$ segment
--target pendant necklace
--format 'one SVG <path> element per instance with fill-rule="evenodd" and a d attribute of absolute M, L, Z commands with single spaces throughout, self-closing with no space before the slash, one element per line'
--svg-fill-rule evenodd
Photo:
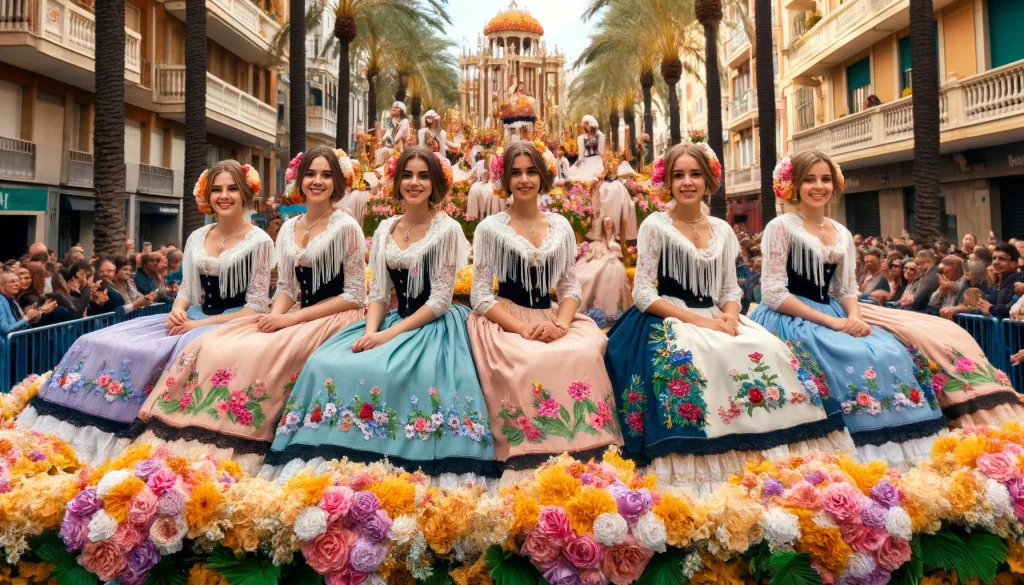
<path fill-rule="evenodd" d="M 430 217 L 433 210 L 430 210 L 425 216 L 407 228 L 403 238 L 403 241 L 407 243 L 410 239 L 411 229 L 423 222 L 426 218 Z"/>
<path fill-rule="evenodd" d="M 310 230 L 313 225 L 315 225 L 322 219 L 332 212 L 334 210 L 330 210 L 319 217 L 314 222 L 310 223 L 308 221 L 308 214 L 303 214 L 303 222 L 306 228 L 306 232 L 302 240 L 301 248 L 305 248 L 310 238 Z"/>
<path fill-rule="evenodd" d="M 532 238 L 536 237 L 537 231 L 535 226 L 535 222 L 529 222 L 510 209 L 507 211 L 512 215 L 513 215 L 521 221 L 529 224 L 528 234 L 531 239 L 531 245 L 532 243 Z"/>
<path fill-rule="evenodd" d="M 820 224 L 809 219 L 801 213 L 798 212 L 798 215 L 805 221 L 810 221 L 815 224 L 816 224 L 819 231 L 820 237 L 823 244 L 828 245 L 827 241 L 826 232 L 824 228 L 825 222 L 828 220 L 824 218 Z"/>
<path fill-rule="evenodd" d="M 679 218 L 688 224 L 693 233 L 693 240 L 694 244 L 698 244 L 700 240 L 700 234 L 696 227 L 697 224 L 703 220 L 705 216 L 702 211 L 701 214 L 696 220 L 688 220 L 684 218 Z"/>
<path fill-rule="evenodd" d="M 219 254 L 223 252 L 225 248 L 225 241 L 239 231 L 243 227 L 247 224 L 243 223 L 239 227 L 226 237 L 224 236 L 219 223 L 217 225 L 218 234 L 221 236 L 221 241 L 217 248 Z"/>

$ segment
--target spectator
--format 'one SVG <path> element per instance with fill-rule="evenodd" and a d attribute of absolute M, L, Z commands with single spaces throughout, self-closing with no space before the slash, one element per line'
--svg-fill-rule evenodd
<path fill-rule="evenodd" d="M 104 305 L 96 307 L 90 307 L 90 314 L 99 314 L 104 312 L 121 311 L 128 313 L 149 306 L 155 299 L 156 295 L 152 293 L 148 296 L 140 295 L 137 290 L 132 298 L 120 291 L 115 285 L 120 274 L 119 265 L 116 261 L 108 258 L 100 258 L 97 274 L 103 283 L 103 287 L 110 300 Z M 128 261 L 121 257 L 120 267 L 128 267 Z M 131 283 L 133 288 L 132 276 L 129 269 L 127 273 L 127 282 Z"/>
<path fill-rule="evenodd" d="M 47 293 L 47 299 L 55 302 L 56 306 L 51 314 L 47 324 L 59 323 L 81 318 L 85 315 L 90 299 L 89 295 L 73 298 L 69 289 L 69 285 L 61 271 L 56 271 L 51 279 L 51 293 Z"/>
<path fill-rule="evenodd" d="M 999 318 L 1007 318 L 1011 307 L 1016 300 L 1014 288 L 1016 283 L 1021 281 L 1021 277 L 1017 270 L 1019 254 L 1015 246 L 1006 243 L 996 245 L 992 260 L 992 265 L 996 278 L 993 284 L 993 291 L 988 295 L 986 300 L 982 301 L 980 307 L 983 314 Z"/>
<path fill-rule="evenodd" d="M 266 230 L 268 234 L 275 243 L 279 232 L 283 224 L 283 220 L 279 217 L 275 217 L 268 222 L 268 226 Z"/>
<path fill-rule="evenodd" d="M 77 245 L 70 248 L 66 254 L 62 263 L 65 267 L 69 267 L 74 264 L 85 260 L 84 249 Z"/>
<path fill-rule="evenodd" d="M 43 265 L 37 262 L 29 262 L 26 267 L 30 274 L 30 286 L 19 294 L 17 300 L 22 309 L 26 309 L 31 306 L 40 307 L 45 301 L 46 290 L 45 281 L 50 277 Z"/>
<path fill-rule="evenodd" d="M 761 280 L 762 255 L 759 247 L 755 246 L 748 251 L 749 259 L 749 273 L 746 280 L 741 286 L 743 292 L 743 296 L 741 300 L 741 310 L 742 314 L 747 314 L 752 303 L 759 303 L 761 296 L 760 284 Z"/>
<path fill-rule="evenodd" d="M 915 260 L 919 275 L 917 281 L 918 286 L 911 302 L 903 307 L 916 312 L 925 312 L 932 295 L 938 288 L 938 277 L 935 254 L 931 251 L 925 249 L 917 253 Z"/>
<path fill-rule="evenodd" d="M 992 256 L 991 252 L 988 248 L 980 246 L 975 246 L 975 249 L 969 257 L 969 260 L 982 262 L 987 268 L 992 262 Z"/>
<path fill-rule="evenodd" d="M 970 254 L 972 254 L 977 244 L 976 237 L 971 233 L 967 233 L 963 236 L 961 244 L 960 255 L 966 260 Z"/>
<path fill-rule="evenodd" d="M 863 255 L 863 263 L 865 271 L 865 275 L 859 285 L 861 295 L 865 298 L 881 286 L 887 289 L 888 285 L 883 272 L 882 267 L 883 253 L 878 248 L 872 247 L 867 250 Z"/>
<path fill-rule="evenodd" d="M 154 291 L 146 295 L 141 294 L 136 287 L 133 275 L 131 261 L 125 257 L 118 257 L 113 260 L 115 274 L 111 279 L 114 290 L 118 292 L 127 302 L 132 304 L 133 308 L 140 308 L 148 306 L 156 300 L 157 293 Z"/>
<path fill-rule="evenodd" d="M 856 248 L 860 248 L 863 244 L 864 239 L 862 235 L 860 234 L 856 234 L 853 236 L 853 240 Z"/>
<path fill-rule="evenodd" d="M 3 296 L 3 301 L 0 305 L 0 335 L 6 338 L 9 334 L 29 327 L 41 318 L 41 311 L 33 307 L 25 311 L 14 301 L 20 285 L 18 275 L 9 271 L 5 271 L 0 274 L 0 292 Z"/>
<path fill-rule="evenodd" d="M 906 283 L 903 294 L 896 301 L 901 309 L 911 304 L 916 293 L 920 286 L 919 279 L 918 266 L 912 257 L 903 263 L 903 272 Z"/>
<path fill-rule="evenodd" d="M 938 288 L 933 294 L 929 302 L 929 308 L 941 314 L 942 309 L 955 307 L 958 303 L 964 290 L 966 290 L 967 279 L 964 270 L 964 261 L 958 256 L 951 255 L 944 257 L 938 270 L 938 278 L 939 284 Z"/>
<path fill-rule="evenodd" d="M 950 243 L 944 239 L 940 239 L 935 242 L 934 248 L 935 254 L 939 257 L 945 258 L 950 252 Z"/>
<path fill-rule="evenodd" d="M 867 270 L 864 264 L 864 256 L 863 249 L 859 247 L 855 248 L 856 260 L 856 272 L 855 272 L 858 285 L 863 282 L 867 275 Z"/>
<path fill-rule="evenodd" d="M 957 314 L 962 313 L 968 313 L 979 314 L 981 310 L 975 309 L 971 309 L 963 300 L 963 296 L 965 291 L 970 288 L 977 288 L 981 290 L 986 297 L 992 290 L 990 284 L 991 281 L 988 273 L 989 267 L 978 261 L 973 261 L 968 263 L 966 274 L 967 283 L 960 292 L 954 307 L 941 310 L 939 314 L 943 317 L 951 319 Z"/>
<path fill-rule="evenodd" d="M 16 273 L 19 279 L 19 294 L 30 288 L 32 280 L 30 271 L 24 265 L 20 265 L 17 270 Z"/>
<path fill-rule="evenodd" d="M 38 254 L 44 254 L 48 255 L 49 251 L 46 245 L 40 242 L 36 242 L 31 244 L 28 250 L 29 256 L 34 256 Z"/>
<path fill-rule="evenodd" d="M 881 305 L 891 301 L 898 301 L 902 296 L 907 285 L 903 272 L 903 260 L 899 258 L 894 258 L 888 261 L 889 268 L 886 275 L 888 287 L 887 289 L 877 289 L 871 293 L 870 297 Z"/>
<path fill-rule="evenodd" d="M 161 285 L 161 281 L 159 273 L 159 267 L 164 257 L 156 251 L 142 254 L 144 257 L 142 268 L 135 274 L 135 283 L 137 288 L 140 293 L 145 294 L 158 291 Z"/>
<path fill-rule="evenodd" d="M 76 299 L 89 299 L 91 292 L 92 279 L 91 268 L 85 261 L 74 264 L 68 269 L 64 275 L 70 296 Z"/>

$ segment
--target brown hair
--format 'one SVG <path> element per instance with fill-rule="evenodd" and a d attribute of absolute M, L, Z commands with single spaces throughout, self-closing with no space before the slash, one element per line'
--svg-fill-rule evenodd
<path fill-rule="evenodd" d="M 231 175 L 233 180 L 238 187 L 241 195 L 243 207 L 247 209 L 253 209 L 255 206 L 256 195 L 250 187 L 245 179 L 245 174 L 242 169 L 242 165 L 237 161 L 230 159 L 219 161 L 210 168 L 205 186 L 205 196 L 207 201 L 210 201 L 213 186 L 216 177 L 220 174 L 225 172 Z"/>
<path fill-rule="evenodd" d="M 429 200 L 430 206 L 435 206 L 445 199 L 449 190 L 442 168 L 434 153 L 425 147 L 416 145 L 403 150 L 397 164 L 392 186 L 394 195 L 399 202 L 402 198 L 400 188 L 402 180 L 402 176 L 409 161 L 413 159 L 423 160 L 427 167 L 432 189 Z"/>
<path fill-rule="evenodd" d="M 672 147 L 665 157 L 665 169 L 666 177 L 665 181 L 671 195 L 671 178 L 673 169 L 676 162 L 681 156 L 688 155 L 694 158 L 697 162 L 706 183 L 706 191 L 704 196 L 710 196 L 718 191 L 720 184 L 720 180 L 716 177 L 711 168 L 710 160 L 703 150 L 698 147 L 693 143 L 683 142 Z"/>
<path fill-rule="evenodd" d="M 819 162 L 825 162 L 829 167 L 832 178 L 833 191 L 830 199 L 830 203 L 835 203 L 842 194 L 842 188 L 838 180 L 839 175 L 836 165 L 829 156 L 818 150 L 803 151 L 791 157 L 792 173 L 792 178 L 794 194 L 793 204 L 799 202 L 799 196 L 800 186 L 813 165 Z"/>
<path fill-rule="evenodd" d="M 303 178 L 316 158 L 324 156 L 329 166 L 333 177 L 334 190 L 330 198 L 331 203 L 339 201 L 345 196 L 347 187 L 346 178 L 342 172 L 336 151 L 326 145 L 320 145 L 314 147 L 305 153 L 297 168 L 296 176 L 297 186 L 303 202 L 307 199 L 301 188 Z"/>
<path fill-rule="evenodd" d="M 540 193 L 546 193 L 550 191 L 553 185 L 554 178 L 548 170 L 540 153 L 532 142 L 521 140 L 511 143 L 505 150 L 503 156 L 503 171 L 501 179 L 501 187 L 507 193 L 511 193 L 510 179 L 514 161 L 519 156 L 528 156 L 533 164 L 537 169 L 540 180 Z"/>

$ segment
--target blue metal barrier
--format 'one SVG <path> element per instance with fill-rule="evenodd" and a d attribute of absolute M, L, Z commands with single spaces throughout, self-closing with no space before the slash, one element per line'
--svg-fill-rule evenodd
<path fill-rule="evenodd" d="M 1002 332 L 1002 325 L 999 319 L 992 317 L 980 315 L 958 314 L 955 318 L 957 323 L 969 333 L 977 342 L 993 366 L 1004 371 L 1008 371 L 1009 362 L 1008 355 Z"/>
<path fill-rule="evenodd" d="M 1014 321 L 1007 319 L 1002 321 L 1003 336 L 1005 347 L 1005 366 L 1004 370 L 1010 377 L 1013 387 L 1019 392 L 1024 392 L 1024 365 L 1013 366 L 1009 362 L 1009 357 L 1015 353 L 1024 349 L 1024 321 Z"/>
<path fill-rule="evenodd" d="M 127 313 L 112 312 L 42 327 L 27 329 L 13 333 L 0 343 L 0 392 L 9 392 L 12 386 L 31 374 L 45 372 L 54 368 L 77 339 L 83 335 L 126 321 L 141 317 L 169 313 L 172 307 L 171 303 L 161 303 Z"/>

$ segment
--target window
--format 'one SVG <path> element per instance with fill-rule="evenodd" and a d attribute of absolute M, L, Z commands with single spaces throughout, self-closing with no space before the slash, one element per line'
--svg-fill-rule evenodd
<path fill-rule="evenodd" d="M 847 80 L 848 102 L 849 110 L 851 114 L 859 112 L 864 109 L 866 99 L 872 93 L 871 86 L 870 57 L 861 60 L 847 68 Z"/>
<path fill-rule="evenodd" d="M 807 11 L 800 11 L 793 16 L 791 20 L 791 27 L 792 37 L 794 40 L 800 37 L 807 32 L 806 22 L 807 18 Z"/>
<path fill-rule="evenodd" d="M 1024 25 L 1024 4 L 1018 0 L 988 0 L 988 26 L 992 68 L 996 68 L 1016 61 L 1024 59 L 1024 44 L 1020 40 L 1020 32 Z"/>
<path fill-rule="evenodd" d="M 740 136 L 739 147 L 739 164 L 738 168 L 745 168 L 751 166 L 754 161 L 754 146 L 753 133 L 751 129 L 747 129 L 742 132 Z"/>
<path fill-rule="evenodd" d="M 736 98 L 740 98 L 750 90 L 751 86 L 751 78 L 749 69 L 743 69 L 739 74 L 734 81 L 734 95 Z"/>
<path fill-rule="evenodd" d="M 807 87 L 801 87 L 795 91 L 796 125 L 795 131 L 799 132 L 813 128 L 815 124 L 814 97 L 814 92 L 813 88 Z"/>
<path fill-rule="evenodd" d="M 911 70 L 911 46 L 910 37 L 908 36 L 898 40 L 900 87 L 901 92 L 912 85 Z"/>

